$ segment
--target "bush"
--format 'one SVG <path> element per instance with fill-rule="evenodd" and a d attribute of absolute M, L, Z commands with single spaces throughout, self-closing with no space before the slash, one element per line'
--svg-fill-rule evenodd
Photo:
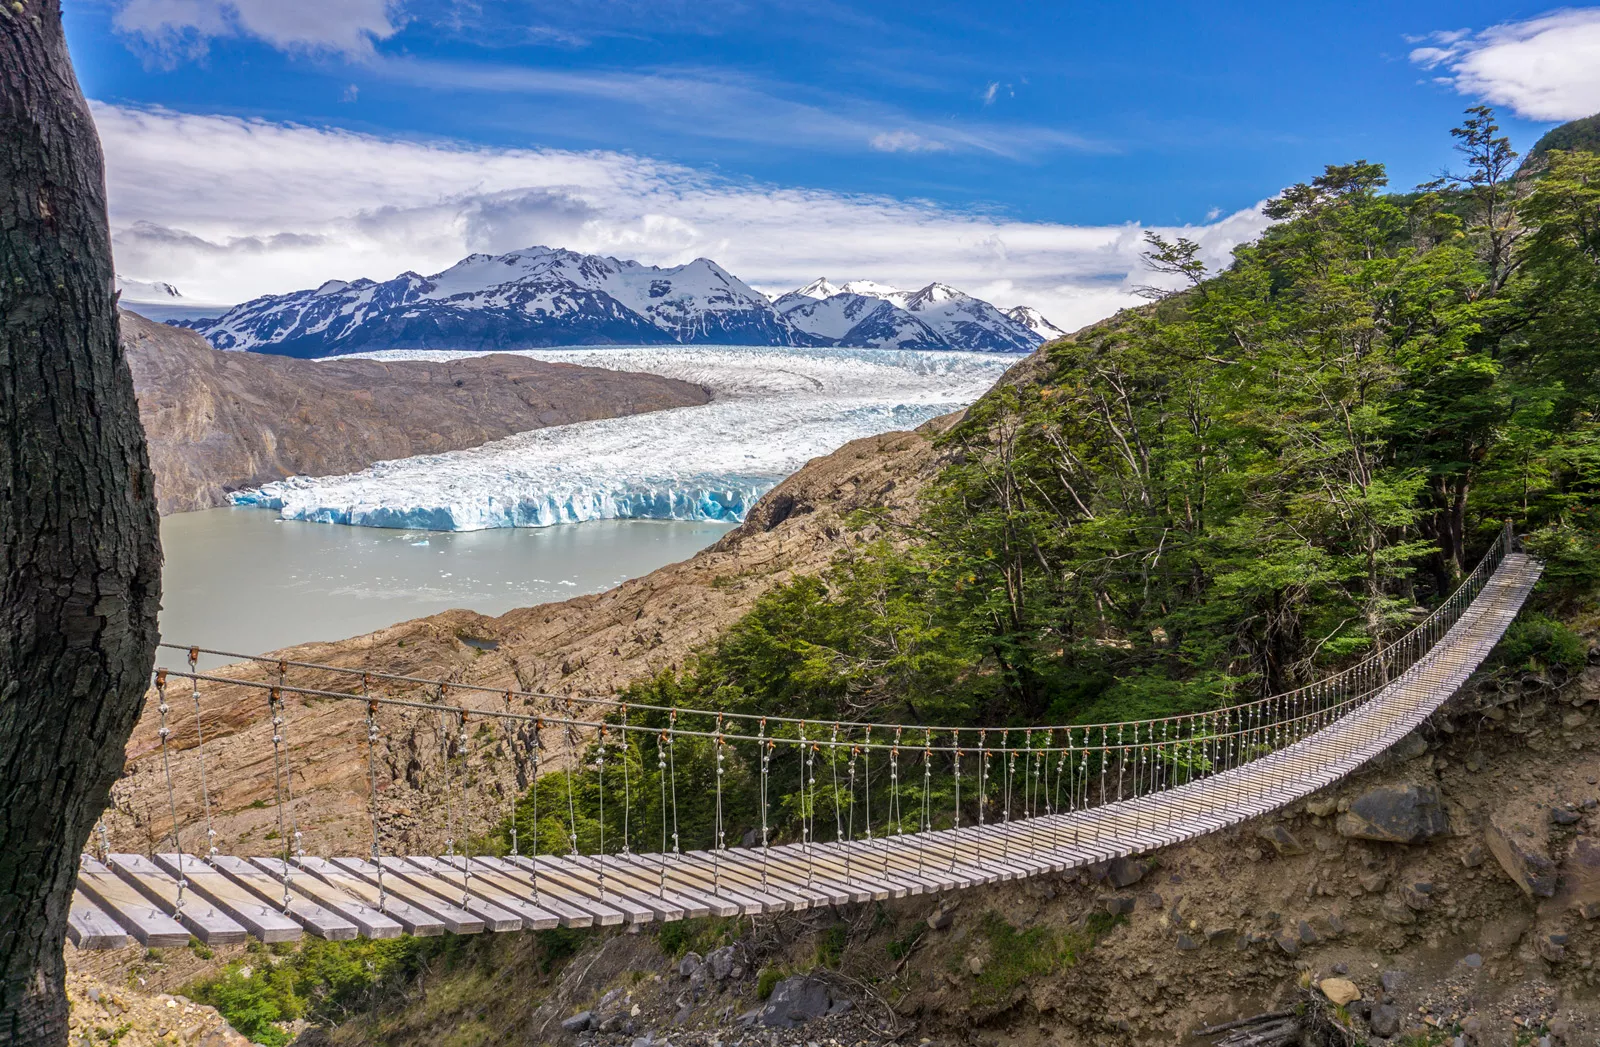
<path fill-rule="evenodd" d="M 847 941 L 848 929 L 845 924 L 839 923 L 831 927 L 819 937 L 816 950 L 816 962 L 819 967 L 836 968 L 841 961 Z"/>
<path fill-rule="evenodd" d="M 1588 643 L 1574 631 L 1555 619 L 1540 614 L 1526 614 L 1513 623 L 1498 646 L 1497 659 L 1500 664 L 1512 668 L 1539 671 L 1552 666 L 1560 666 L 1569 671 L 1578 671 L 1587 663 Z"/>
<path fill-rule="evenodd" d="M 769 999 L 775 987 L 784 977 L 783 973 L 779 968 L 768 967 L 762 969 L 758 976 L 756 991 L 759 999 L 764 1000 Z"/>

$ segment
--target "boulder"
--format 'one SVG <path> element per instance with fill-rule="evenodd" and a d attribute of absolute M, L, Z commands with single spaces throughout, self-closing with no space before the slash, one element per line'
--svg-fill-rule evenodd
<path fill-rule="evenodd" d="M 1404 904 L 1415 912 L 1427 911 L 1431 906 L 1432 902 L 1433 884 L 1424 880 L 1402 885 L 1399 891 L 1400 897 Z"/>
<path fill-rule="evenodd" d="M 683 956 L 678 966 L 678 974 L 685 978 L 691 977 L 700 969 L 703 961 L 699 954 L 691 951 Z"/>
<path fill-rule="evenodd" d="M 1585 835 L 1576 838 L 1570 851 L 1561 864 L 1559 883 L 1560 898 L 1565 907 L 1575 908 L 1585 920 L 1600 918 L 1600 840 Z"/>
<path fill-rule="evenodd" d="M 735 959 L 736 947 L 731 945 L 713 951 L 707 954 L 705 962 L 710 971 L 711 977 L 717 981 L 723 981 L 729 978 L 736 964 Z"/>
<path fill-rule="evenodd" d="M 1552 963 L 1559 962 L 1565 958 L 1568 936 L 1563 933 L 1551 933 L 1540 936 L 1536 942 L 1536 947 L 1541 957 Z"/>
<path fill-rule="evenodd" d="M 1551 807 L 1549 816 L 1552 824 L 1560 826 L 1568 826 L 1576 824 L 1581 820 L 1581 816 L 1578 812 L 1561 807 Z"/>
<path fill-rule="evenodd" d="M 1384 898 L 1380 906 L 1380 914 L 1387 922 L 1403 926 L 1412 924 L 1416 922 L 1415 912 L 1399 897 L 1391 895 Z"/>
<path fill-rule="evenodd" d="M 1426 754 L 1428 750 L 1428 744 L 1426 739 L 1416 731 L 1412 731 L 1391 747 L 1386 754 L 1387 759 L 1393 762 L 1402 762 L 1415 759 Z"/>
<path fill-rule="evenodd" d="M 1306 849 L 1286 827 L 1278 824 L 1264 826 L 1258 830 L 1256 835 L 1272 845 L 1276 852 L 1281 856 L 1296 856 L 1306 853 Z"/>
<path fill-rule="evenodd" d="M 1548 822 L 1521 817 L 1509 812 L 1498 812 L 1490 818 L 1484 841 L 1507 875 L 1530 897 L 1553 897 L 1557 884 L 1557 871 L 1548 853 Z"/>
<path fill-rule="evenodd" d="M 1437 788 L 1409 784 L 1374 788 L 1351 800 L 1348 809 L 1337 819 L 1336 830 L 1345 837 L 1403 844 L 1415 843 L 1449 832 L 1448 818 L 1440 804 Z"/>
<path fill-rule="evenodd" d="M 1201 948 L 1201 943 L 1192 938 L 1189 934 L 1180 933 L 1176 940 L 1176 946 L 1179 951 L 1193 951 Z"/>
<path fill-rule="evenodd" d="M 1487 1018 L 1477 1015 L 1471 1015 L 1461 1023 L 1461 1040 L 1463 1047 L 1512 1047 L 1516 1040 L 1517 1027 L 1507 1019 Z"/>
<path fill-rule="evenodd" d="M 1129 896 L 1111 895 L 1100 898 L 1100 905 L 1107 914 L 1114 916 L 1131 914 L 1135 908 L 1135 899 Z"/>
<path fill-rule="evenodd" d="M 1319 988 L 1327 999 L 1336 1006 L 1344 1006 L 1361 999 L 1360 989 L 1351 980 L 1341 977 L 1324 978 L 1319 984 Z"/>
<path fill-rule="evenodd" d="M 1128 857 L 1119 857 L 1110 861 L 1107 868 L 1107 877 L 1116 889 L 1125 889 L 1139 882 L 1149 872 L 1150 866 L 1148 862 Z"/>
<path fill-rule="evenodd" d="M 766 1005 L 762 1010 L 759 1021 L 764 1027 L 783 1029 L 791 1028 L 827 1014 L 833 1006 L 834 1001 L 827 985 L 820 980 L 804 975 L 795 975 L 781 981 L 774 987 Z"/>
<path fill-rule="evenodd" d="M 1315 817 L 1329 817 L 1337 812 L 1337 800 L 1330 797 L 1322 797 L 1307 801 L 1306 806 L 1307 813 Z"/>
<path fill-rule="evenodd" d="M 1376 1036 L 1385 1038 L 1394 1036 L 1399 1032 L 1401 1022 L 1400 1011 L 1396 1006 L 1389 1004 L 1378 1004 L 1372 1008 L 1369 1020 L 1369 1029 Z"/>
<path fill-rule="evenodd" d="M 593 1013 L 586 1010 L 573 1015 L 561 1022 L 562 1027 L 566 1032 L 575 1033 L 587 1030 L 593 1022 Z"/>

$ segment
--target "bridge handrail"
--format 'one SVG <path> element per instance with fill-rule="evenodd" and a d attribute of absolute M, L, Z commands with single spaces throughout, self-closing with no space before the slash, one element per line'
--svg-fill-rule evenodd
<path fill-rule="evenodd" d="M 1440 606 L 1404 634 L 1352 666 L 1294 689 L 1226 707 L 1138 720 L 1015 727 L 940 726 L 921 724 L 802 718 L 631 702 L 617 698 L 562 694 L 495 687 L 292 660 L 163 642 L 160 648 L 188 653 L 192 667 L 200 654 L 235 658 L 265 666 L 301 668 L 377 681 L 412 684 L 489 695 L 527 703 L 538 701 L 604 707 L 622 712 L 645 711 L 676 717 L 700 717 L 762 725 L 763 734 L 749 735 L 674 729 L 681 735 L 701 734 L 732 740 L 773 740 L 764 730 L 767 723 L 825 730 L 903 735 L 907 731 L 953 734 L 958 742 L 933 751 L 956 751 L 963 735 L 978 734 L 979 742 L 966 748 L 985 748 L 986 735 L 1019 732 L 1029 735 L 1068 732 L 1068 747 L 1000 746 L 997 751 L 1079 752 L 1069 741 L 1073 732 L 1101 734 L 1102 742 L 1094 750 L 1138 749 L 1141 734 L 1152 740 L 1160 728 L 1166 741 L 1184 741 L 1184 728 L 1193 739 L 1197 726 L 1225 722 L 1252 723 L 1231 732 L 1208 731 L 1205 737 L 1232 737 L 1298 721 L 1301 714 L 1286 715 L 1308 701 L 1316 701 L 1318 710 L 1308 715 L 1322 716 L 1331 708 L 1348 708 L 1378 693 L 1393 676 L 1403 673 L 1431 650 L 1473 601 L 1516 541 L 1508 519 L 1489 549 L 1463 581 Z M 354 699 L 481 715 L 490 714 L 576 727 L 620 729 L 615 722 L 462 707 L 457 705 L 373 698 L 370 694 L 291 687 L 191 671 L 158 668 L 156 672 L 179 678 L 250 687 L 270 688 L 322 698 Z M 850 743 L 888 749 L 894 744 L 866 741 Z M 906 742 L 898 747 L 912 750 L 930 747 Z M 1119 743 L 1105 742 L 1112 730 L 1118 733 Z M 1131 730 L 1135 740 L 1128 744 L 1119 740 Z"/>

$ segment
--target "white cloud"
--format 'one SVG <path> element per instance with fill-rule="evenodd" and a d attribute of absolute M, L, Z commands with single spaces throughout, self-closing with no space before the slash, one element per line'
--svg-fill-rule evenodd
<path fill-rule="evenodd" d="M 1442 31 L 1410 42 L 1428 44 L 1411 51 L 1410 60 L 1430 70 L 1443 69 L 1439 79 L 1464 95 L 1507 107 L 1531 120 L 1565 121 L 1600 112 L 1600 7 L 1560 10 L 1528 20 L 1498 25 L 1476 33 L 1463 30 Z"/>
<path fill-rule="evenodd" d="M 134 35 L 163 50 L 189 52 L 203 49 L 206 38 L 225 36 L 254 37 L 282 50 L 343 53 L 354 56 L 370 55 L 374 40 L 387 39 L 400 29 L 397 0 L 122 0 L 112 21 L 119 31 Z"/>
<path fill-rule="evenodd" d="M 986 106 L 992 104 L 996 99 L 1000 86 L 999 82 L 989 82 L 983 94 L 983 101 Z"/>
<path fill-rule="evenodd" d="M 870 140 L 870 144 L 873 149 L 884 152 L 908 152 L 913 153 L 943 151 L 949 148 L 944 143 L 911 131 L 897 130 L 898 131 L 876 133 Z"/>
<path fill-rule="evenodd" d="M 548 99 L 571 111 L 570 133 L 584 134 L 584 126 L 597 123 L 593 109 L 568 106 L 570 99 L 607 106 L 645 120 L 676 136 L 688 135 L 786 148 L 856 153 L 866 148 L 895 152 L 977 152 L 1012 159 L 1031 159 L 1063 150 L 1103 152 L 1110 146 L 1052 128 L 1011 124 L 979 125 L 923 120 L 881 103 L 721 69 L 674 67 L 627 70 L 585 70 L 440 61 L 381 56 L 370 67 L 376 75 L 431 90 L 446 88 Z M 559 119 L 564 109 L 555 107 L 546 117 Z"/>
<path fill-rule="evenodd" d="M 331 277 L 388 279 L 406 268 L 430 275 L 474 251 L 501 252 L 541 243 L 667 265 L 707 256 L 768 293 L 788 290 L 822 274 L 835 279 L 870 278 L 911 288 L 939 279 L 1005 306 L 1030 303 L 1063 327 L 1077 327 L 1137 302 L 1130 288 L 1150 282 L 1139 263 L 1144 228 L 1136 222 L 1098 227 L 1026 222 L 906 201 L 729 180 L 684 167 L 616 153 L 472 148 L 450 143 L 386 139 L 344 131 L 96 104 L 95 117 L 105 146 L 117 271 L 130 279 L 171 281 L 192 301 L 229 303 L 318 284 Z M 1258 206 L 1203 226 L 1161 230 L 1200 241 L 1212 265 L 1225 263 L 1233 246 L 1257 235 L 1266 224 Z"/>

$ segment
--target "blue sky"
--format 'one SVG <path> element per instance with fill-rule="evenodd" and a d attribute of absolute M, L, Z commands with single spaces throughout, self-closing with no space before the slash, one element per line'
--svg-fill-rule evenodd
<path fill-rule="evenodd" d="M 1452 160 L 1448 131 L 1466 105 L 1489 99 L 1520 148 L 1558 121 L 1600 109 L 1600 9 L 1458 2 L 1309 4 L 759 3 L 752 0 L 550 3 L 539 0 L 78 0 L 67 5 L 69 36 L 85 92 L 101 106 L 121 267 L 129 277 L 170 280 L 201 298 L 227 300 L 345 277 L 440 265 L 467 249 L 512 249 L 524 235 L 667 265 L 707 253 L 764 290 L 814 275 L 907 282 L 940 277 L 1009 305 L 1027 300 L 1076 323 L 1110 311 L 1129 286 L 1140 226 L 1183 229 L 1205 238 L 1217 261 L 1261 224 L 1252 209 L 1283 186 L 1315 175 L 1326 162 L 1383 160 L 1401 187 L 1433 176 Z M 313 169 L 325 172 L 324 199 L 298 213 L 283 184 L 316 193 Z M 164 193 L 153 191 L 160 156 L 184 167 Z"/>

